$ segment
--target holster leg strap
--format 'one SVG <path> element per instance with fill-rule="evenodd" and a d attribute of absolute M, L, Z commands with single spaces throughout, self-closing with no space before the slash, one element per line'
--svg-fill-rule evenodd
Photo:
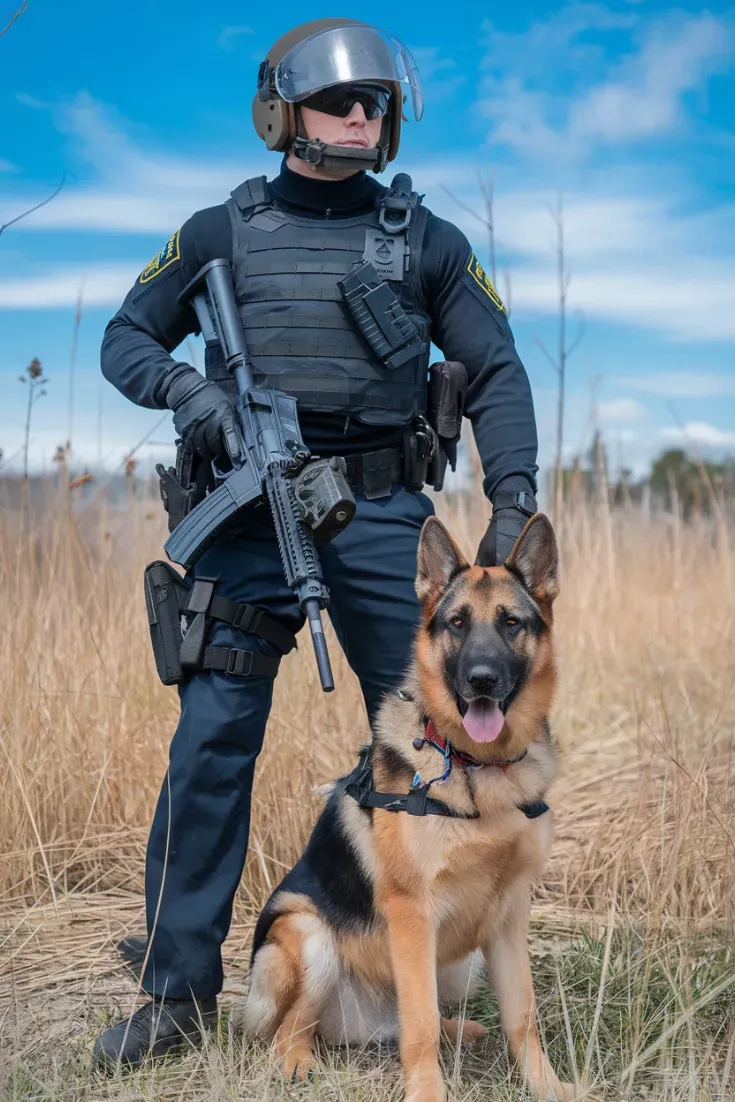
<path fill-rule="evenodd" d="M 255 634 L 274 644 L 285 654 L 296 647 L 296 637 L 291 631 L 263 610 L 251 605 L 215 595 L 211 599 L 208 609 L 208 615 L 217 620 L 231 625 L 243 631 Z"/>
<path fill-rule="evenodd" d="M 203 651 L 201 667 L 197 672 L 210 671 L 223 672 L 233 676 L 243 677 L 256 676 L 275 678 L 278 672 L 280 661 L 280 657 L 269 656 L 258 652 L 215 646 L 206 646 Z"/>

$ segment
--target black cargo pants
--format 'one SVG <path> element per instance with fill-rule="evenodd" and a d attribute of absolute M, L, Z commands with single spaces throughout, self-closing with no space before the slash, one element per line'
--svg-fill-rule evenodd
<path fill-rule="evenodd" d="M 229 930 L 234 896 L 241 876 L 247 848 L 254 765 L 262 744 L 272 700 L 273 680 L 211 672 L 195 675 L 180 687 L 181 717 L 170 747 L 170 765 L 157 805 L 148 844 L 146 871 L 146 905 L 149 936 L 156 927 L 143 985 L 148 992 L 175 998 L 209 998 L 220 992 L 223 979 L 221 946 Z M 346 530 L 319 552 L 331 596 L 329 614 L 348 661 L 360 681 L 369 717 L 373 717 L 383 694 L 398 684 L 408 660 L 418 618 L 418 605 L 414 590 L 417 544 L 422 523 L 434 510 L 429 498 L 398 489 L 391 496 L 370 502 L 359 498 L 356 516 Z M 264 609 L 296 632 L 304 622 L 292 591 L 286 586 L 274 532 L 266 520 L 254 520 L 245 533 L 222 541 L 203 556 L 194 572 L 203 577 L 218 577 L 217 594 Z M 261 638 L 218 623 L 210 637 L 211 644 L 277 654 L 277 649 Z M 300 645 L 312 648 L 304 634 Z"/>

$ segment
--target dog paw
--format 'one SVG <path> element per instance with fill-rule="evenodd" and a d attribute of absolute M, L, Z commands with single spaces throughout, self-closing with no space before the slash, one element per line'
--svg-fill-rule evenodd
<path fill-rule="evenodd" d="M 295 1083 L 307 1081 L 312 1078 L 314 1067 L 314 1061 L 312 1052 L 307 1053 L 296 1049 L 291 1049 L 283 1059 L 281 1067 L 284 1080 Z"/>
<path fill-rule="evenodd" d="M 429 1079 L 422 1077 L 406 1081 L 405 1102 L 446 1102 L 447 1098 L 446 1088 L 439 1072 Z"/>

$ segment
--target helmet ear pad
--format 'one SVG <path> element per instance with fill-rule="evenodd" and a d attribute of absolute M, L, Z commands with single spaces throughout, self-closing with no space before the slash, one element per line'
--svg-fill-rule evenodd
<path fill-rule="evenodd" d="M 267 149 L 282 152 L 288 150 L 295 139 L 297 132 L 294 106 L 277 97 L 264 101 L 256 94 L 253 100 L 252 111 L 253 122 L 258 135 L 265 143 Z"/>
<path fill-rule="evenodd" d="M 392 82 L 392 90 L 391 103 L 385 125 L 381 132 L 381 145 L 387 148 L 387 162 L 393 161 L 398 154 L 401 132 L 401 123 L 403 111 L 403 91 L 400 85 Z"/>
<path fill-rule="evenodd" d="M 265 101 L 256 94 L 252 104 L 252 117 L 257 134 L 264 142 L 268 150 L 283 152 L 289 151 L 297 136 L 305 136 L 303 124 L 299 125 L 298 105 L 288 103 L 277 96 Z M 396 83 L 391 83 L 392 94 L 390 107 L 381 129 L 380 142 L 381 148 L 387 148 L 387 162 L 394 160 L 398 153 L 400 143 L 403 100 L 403 89 Z"/>

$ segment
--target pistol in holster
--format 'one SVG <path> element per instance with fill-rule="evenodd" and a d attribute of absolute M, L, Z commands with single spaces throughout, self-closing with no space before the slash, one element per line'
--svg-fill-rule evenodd
<path fill-rule="evenodd" d="M 177 440 L 176 466 L 165 468 L 163 464 L 157 464 L 156 469 L 159 479 L 159 489 L 164 508 L 168 515 L 168 531 L 172 533 L 177 526 L 207 494 L 214 486 L 214 477 L 211 466 L 200 457 L 191 444 L 182 440 Z"/>
<path fill-rule="evenodd" d="M 430 365 L 427 406 L 427 417 L 429 425 L 437 439 L 429 464 L 427 481 L 438 491 L 442 488 L 448 462 L 453 472 L 456 468 L 457 446 L 460 438 L 468 388 L 468 379 L 465 367 L 460 361 L 440 361 Z"/>
<path fill-rule="evenodd" d="M 402 479 L 404 488 L 411 493 L 420 492 L 427 482 L 431 481 L 430 473 L 439 447 L 438 437 L 424 415 L 416 415 L 403 433 L 402 450 Z"/>

